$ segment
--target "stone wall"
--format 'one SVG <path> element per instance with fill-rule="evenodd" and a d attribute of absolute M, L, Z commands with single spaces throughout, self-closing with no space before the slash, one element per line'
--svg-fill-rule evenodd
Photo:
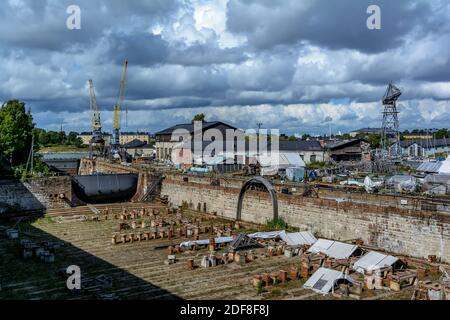
<path fill-rule="evenodd" d="M 26 211 L 31 210 L 42 210 L 46 208 L 56 208 L 69 207 L 72 200 L 72 193 L 70 177 L 53 177 L 51 178 L 31 179 L 24 182 L 17 180 L 8 180 L 0 181 L 0 202 L 16 208 L 18 210 L 22 210 Z"/>
<path fill-rule="evenodd" d="M 426 257 L 433 254 L 439 257 L 444 261 L 450 262 L 450 215 L 440 212 L 436 212 L 353 202 L 339 202 L 333 199 L 309 198 L 278 193 L 279 207 L 279 215 L 289 224 L 304 230 L 310 230 L 319 237 L 340 240 L 362 239 L 366 244 L 379 247 L 394 253 L 420 257 Z M 171 206 L 180 206 L 184 203 L 190 203 L 193 208 L 205 208 L 209 212 L 215 212 L 223 217 L 232 218 L 236 217 L 239 188 L 216 186 L 177 179 L 166 178 L 163 182 L 161 194 L 168 196 Z M 272 206 L 269 194 L 264 192 L 248 191 L 243 201 L 242 220 L 252 222 L 264 223 L 272 218 Z"/>
<path fill-rule="evenodd" d="M 119 164 L 98 160 L 92 160 L 84 158 L 80 160 L 79 175 L 90 175 L 96 172 L 107 174 L 122 173 L 137 173 L 140 171 L 134 168 L 130 166 L 130 167 Z"/>

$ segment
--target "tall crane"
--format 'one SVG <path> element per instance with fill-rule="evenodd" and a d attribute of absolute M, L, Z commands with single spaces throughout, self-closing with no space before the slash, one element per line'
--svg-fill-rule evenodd
<path fill-rule="evenodd" d="M 100 113 L 98 109 L 93 81 L 94 80 L 89 80 L 90 105 L 91 115 L 92 138 L 91 138 L 90 142 L 91 156 L 94 152 L 94 150 L 102 154 L 104 147 L 104 141 L 102 133 L 102 129 L 100 117 Z"/>
<path fill-rule="evenodd" d="M 98 109 L 95 92 L 93 81 L 94 80 L 89 80 L 90 103 L 91 115 L 92 138 L 93 141 L 102 140 L 103 140 L 102 135 L 101 129 L 102 129 L 100 117 L 100 113 Z"/>
<path fill-rule="evenodd" d="M 117 153 L 119 151 L 120 141 L 120 133 L 122 116 L 122 112 L 125 93 L 128 62 L 129 61 L 125 60 L 123 67 L 121 82 L 120 81 L 119 97 L 117 102 L 114 106 L 114 113 L 113 136 L 113 151 Z"/>

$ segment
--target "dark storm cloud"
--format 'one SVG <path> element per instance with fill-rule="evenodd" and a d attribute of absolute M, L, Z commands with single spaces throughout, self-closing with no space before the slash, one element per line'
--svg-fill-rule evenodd
<path fill-rule="evenodd" d="M 136 65 L 151 66 L 155 64 L 161 64 L 166 62 L 169 51 L 167 44 L 159 35 L 154 35 L 147 33 L 137 32 L 139 33 L 132 33 L 127 35 L 122 33 L 110 35 L 107 39 L 109 43 L 109 56 L 103 57 L 106 63 L 109 59 L 120 65 L 126 59 L 127 59 Z"/>
<path fill-rule="evenodd" d="M 277 45 L 290 45 L 302 40 L 311 42 L 313 44 L 333 49 L 351 48 L 366 52 L 378 52 L 401 45 L 404 36 L 417 27 L 423 32 L 427 32 L 429 28 L 437 28 L 437 21 L 428 19 L 432 14 L 430 1 L 424 1 L 358 0 L 348 0 L 332 1 L 326 0 L 308 1 L 286 0 L 281 7 L 276 1 L 246 0 L 229 1 L 229 13 L 227 25 L 230 30 L 247 36 L 251 44 L 260 49 L 269 49 Z M 379 5 L 382 11 L 382 29 L 374 32 L 365 27 L 368 16 L 366 12 L 369 5 Z"/>
<path fill-rule="evenodd" d="M 164 21 L 177 7 L 177 2 L 172 0 L 154 0 L 150 1 L 140 0 L 133 1 L 111 0 L 102 0 L 96 1 L 80 0 L 75 2 L 71 0 L 17 0 L 8 2 L 2 1 L 0 13 L 0 40 L 6 44 L 21 49 L 27 48 L 54 51 L 61 51 L 68 50 L 75 45 L 85 45 L 99 39 L 106 30 L 126 26 L 138 27 L 144 18 L 147 21 Z M 66 11 L 69 6 L 74 4 L 80 6 L 82 22 L 80 30 L 73 31 L 66 28 L 66 20 L 69 15 Z"/>
<path fill-rule="evenodd" d="M 89 130 L 89 106 L 87 80 L 93 78 L 100 108 L 105 115 L 106 126 L 110 125 L 112 107 L 118 97 L 123 60 L 128 59 L 129 65 L 125 105 L 138 116 L 134 120 L 136 128 L 154 126 L 155 130 L 172 123 L 190 119 L 193 113 L 204 111 L 217 120 L 228 120 L 242 127 L 253 126 L 256 120 L 271 126 L 295 130 L 295 126 L 327 132 L 327 125 L 317 123 L 330 115 L 338 128 L 361 127 L 379 119 L 380 101 L 388 82 L 393 80 L 402 90 L 402 122 L 410 125 L 430 121 L 441 124 L 450 118 L 450 4 L 443 0 L 424 1 L 350 0 L 331 1 L 321 0 L 228 0 L 180 0 L 124 1 L 120 0 L 76 1 L 82 11 L 82 29 L 71 31 L 66 28 L 66 8 L 74 2 L 67 0 L 12 0 L 0 2 L 0 101 L 15 98 L 24 99 L 37 115 L 40 125 L 56 128 L 63 122 Z M 373 4 L 381 6 L 382 30 L 371 31 L 366 28 L 367 7 Z"/>

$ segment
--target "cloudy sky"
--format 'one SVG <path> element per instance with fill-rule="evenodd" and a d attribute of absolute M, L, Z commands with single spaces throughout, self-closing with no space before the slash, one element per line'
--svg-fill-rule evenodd
<path fill-rule="evenodd" d="M 381 125 L 381 99 L 390 80 L 404 91 L 400 101 L 401 129 L 424 127 L 450 127 L 450 2 L 446 0 L 341 0 L 337 1 L 321 0 L 141 0 L 5 0 L 0 2 L 0 101 L 16 98 L 25 101 L 31 108 L 38 127 L 80 131 L 89 130 L 89 102 L 87 80 L 93 78 L 105 130 L 111 130 L 113 104 L 117 99 L 123 59 L 130 60 L 125 105 L 129 108 L 127 130 L 144 130 L 153 132 L 176 123 L 189 121 L 195 113 L 204 112 L 209 120 L 223 120 L 244 129 L 254 128 L 259 121 L 267 128 L 278 128 L 287 133 L 328 133 L 327 119 L 332 119 L 333 131 L 345 131 L 367 126 L 376 127 Z M 67 7 L 73 3 L 81 7 L 81 30 L 70 30 L 66 27 Z M 369 30 L 366 25 L 368 6 L 373 4 L 381 7 L 381 30 Z"/>

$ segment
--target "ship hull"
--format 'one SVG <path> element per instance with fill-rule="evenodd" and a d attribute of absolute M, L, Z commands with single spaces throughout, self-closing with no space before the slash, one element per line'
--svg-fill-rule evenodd
<path fill-rule="evenodd" d="M 72 187 L 75 194 L 82 201 L 89 203 L 108 203 L 128 201 L 135 195 L 137 188 L 138 174 L 104 174 L 106 175 L 74 176 L 72 178 Z"/>

